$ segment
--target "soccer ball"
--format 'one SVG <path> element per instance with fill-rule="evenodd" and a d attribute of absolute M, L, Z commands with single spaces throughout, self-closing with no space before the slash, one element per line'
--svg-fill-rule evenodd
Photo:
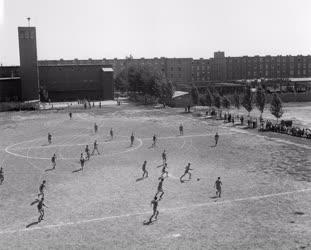
<path fill-rule="evenodd" d="M 200 178 L 197 178 L 197 181 L 200 181 Z"/>

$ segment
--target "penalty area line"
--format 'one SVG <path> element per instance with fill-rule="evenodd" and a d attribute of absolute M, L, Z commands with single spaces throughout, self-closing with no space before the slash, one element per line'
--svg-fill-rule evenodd
<path fill-rule="evenodd" d="M 145 211 L 141 212 L 125 214 L 109 216 L 99 218 L 89 219 L 82 220 L 74 222 L 61 222 L 57 224 L 52 224 L 39 227 L 27 228 L 20 229 L 14 230 L 6 230 L 0 231 L 0 235 L 6 234 L 10 234 L 26 232 L 55 228 L 59 228 L 67 226 L 85 224 L 94 222 L 98 222 L 117 219 L 137 216 L 150 214 L 152 211 Z M 189 209 L 195 209 L 193 208 L 212 206 L 218 205 L 227 204 L 252 200 L 259 200 L 268 198 L 281 196 L 294 194 L 299 193 L 307 192 L 311 191 L 311 188 L 307 189 L 304 189 L 292 191 L 278 193 L 247 197 L 243 198 L 239 198 L 231 200 L 227 200 L 202 203 L 185 206 L 170 208 L 164 208 L 159 211 L 164 212 L 172 212 L 180 210 Z"/>

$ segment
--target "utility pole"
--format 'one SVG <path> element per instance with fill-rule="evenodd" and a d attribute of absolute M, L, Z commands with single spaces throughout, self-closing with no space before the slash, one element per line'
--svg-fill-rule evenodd
<path fill-rule="evenodd" d="M 32 18 L 28 17 L 27 16 L 28 26 L 29 28 L 30 26 L 30 19 Z"/>

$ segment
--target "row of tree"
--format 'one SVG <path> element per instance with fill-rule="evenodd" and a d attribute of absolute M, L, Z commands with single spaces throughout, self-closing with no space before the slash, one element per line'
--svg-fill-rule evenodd
<path fill-rule="evenodd" d="M 250 87 L 246 87 L 243 95 L 241 96 L 236 91 L 232 97 L 230 98 L 226 96 L 221 96 L 215 89 L 211 89 L 207 88 L 205 95 L 200 95 L 198 90 L 194 85 L 190 92 L 191 99 L 193 104 L 196 105 L 210 106 L 210 107 L 214 106 L 219 109 L 222 107 L 228 109 L 232 105 L 239 109 L 243 106 L 249 114 L 253 110 L 256 105 L 261 114 L 261 119 L 267 103 L 265 91 L 263 88 L 258 88 L 254 93 Z M 278 120 L 283 114 L 283 107 L 281 99 L 278 94 L 274 93 L 272 97 L 270 104 L 270 110 L 271 114 L 275 116 Z"/>
<path fill-rule="evenodd" d="M 134 65 L 130 65 L 123 69 L 115 78 L 115 86 L 116 90 L 123 92 L 129 92 L 140 95 L 145 96 L 149 96 L 153 97 L 157 99 L 159 103 L 166 104 L 170 104 L 174 93 L 174 88 L 172 82 L 168 80 L 163 73 L 152 68 L 148 66 Z"/>

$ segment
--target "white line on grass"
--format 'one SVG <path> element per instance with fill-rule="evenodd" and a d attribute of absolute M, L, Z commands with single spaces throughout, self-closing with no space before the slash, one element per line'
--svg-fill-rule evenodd
<path fill-rule="evenodd" d="M 33 147 L 28 147 L 27 155 L 24 155 L 12 152 L 10 149 L 19 144 L 23 143 L 25 143 L 23 142 L 15 144 L 9 146 L 5 148 L 5 152 L 9 154 L 14 156 L 28 159 L 45 160 L 50 160 L 50 158 L 46 157 L 38 157 L 28 156 L 28 153 L 30 149 L 33 149 Z M 139 143 L 139 145 L 130 149 L 123 151 L 110 154 L 105 154 L 104 157 L 108 157 L 124 153 L 131 152 L 131 151 L 139 149 L 143 144 L 142 140 L 140 138 L 136 138 Z M 59 158 L 59 160 L 74 160 L 78 158 L 76 158 Z M 38 140 L 40 139 L 34 139 L 36 140 L 26 141 L 25 142 L 29 142 Z M 84 143 L 83 145 L 85 145 Z"/>
<path fill-rule="evenodd" d="M 84 224 L 109 220 L 131 217 L 142 215 L 146 215 L 152 213 L 149 211 L 145 211 L 141 212 L 133 213 L 117 215 L 91 219 L 86 219 L 78 221 L 72 222 L 61 222 L 57 224 L 52 224 L 39 227 L 26 228 L 14 230 L 6 230 L 0 231 L 0 234 L 12 234 L 32 231 L 48 229 L 55 228 L 61 228 L 66 226 Z M 253 200 L 258 200 L 268 198 L 281 196 L 299 193 L 307 192 L 311 191 L 311 188 L 307 189 L 304 189 L 292 191 L 276 193 L 257 196 L 246 197 L 244 198 L 239 198 L 231 200 L 227 200 L 202 203 L 185 206 L 170 208 L 166 208 L 159 210 L 162 212 L 173 212 L 178 210 L 191 209 L 216 205 L 228 204 L 238 202 Z"/>
<path fill-rule="evenodd" d="M 42 137 L 32 140 L 25 141 L 10 145 L 5 148 L 5 152 L 14 156 L 19 157 L 30 159 L 47 160 L 51 159 L 50 158 L 44 157 L 36 157 L 28 156 L 28 157 L 24 155 L 10 151 L 12 148 L 14 151 L 14 147 L 21 144 L 29 142 L 33 142 L 41 139 Z M 196 134 L 196 135 L 176 136 L 160 137 L 157 139 L 179 139 L 197 137 L 204 137 L 213 135 L 211 134 Z M 108 155 L 104 155 L 107 156 L 111 156 L 132 151 L 137 149 L 141 147 L 142 145 L 142 140 L 148 140 L 151 138 L 140 138 L 136 139 L 138 140 L 140 144 L 136 147 L 128 150 Z M 71 146 L 68 144 L 66 145 L 54 145 L 43 147 L 45 148 L 56 147 L 67 146 Z M 62 160 L 70 160 L 75 159 L 77 158 L 59 158 Z M 234 134 L 232 133 L 222 133 L 222 135 L 228 134 Z M 85 145 L 83 144 L 76 144 L 72 146 L 79 145 Z M 32 147 L 30 147 L 31 149 L 36 148 L 36 146 Z M 22 149 L 22 147 L 17 147 L 17 149 Z M 25 149 L 29 149 L 30 148 L 29 147 L 25 147 Z M 119 141 L 110 141 L 113 142 L 117 142 Z M 82 135 L 78 135 L 79 136 L 84 136 Z M 126 137 L 124 136 L 119 136 L 122 137 Z M 121 141 L 119 142 L 124 142 L 125 141 Z M 73 135 L 73 136 L 77 136 L 77 135 Z"/>
<path fill-rule="evenodd" d="M 307 149 L 311 149 L 311 147 L 307 145 L 293 142 L 283 139 L 271 137 L 265 135 L 255 134 L 248 132 L 247 131 L 235 128 L 225 127 L 227 126 L 222 126 L 222 128 L 226 128 L 232 131 L 234 131 L 238 133 L 247 134 L 253 136 L 259 137 L 260 138 L 264 138 L 273 141 L 290 145 L 295 145 L 295 146 Z"/>

